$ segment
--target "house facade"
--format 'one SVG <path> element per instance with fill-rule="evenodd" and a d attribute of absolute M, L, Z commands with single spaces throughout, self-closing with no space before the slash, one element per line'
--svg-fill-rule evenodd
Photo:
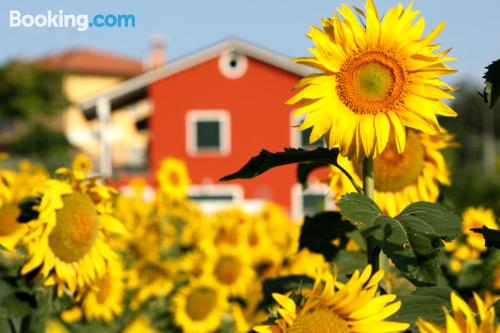
<path fill-rule="evenodd" d="M 288 166 L 268 172 L 252 180 L 242 180 L 220 183 L 219 178 L 237 170 L 263 148 L 273 151 L 279 151 L 291 146 L 309 148 L 305 135 L 295 127 L 302 121 L 292 117 L 293 109 L 283 103 L 291 96 L 291 90 L 301 77 L 310 73 L 309 69 L 294 63 L 288 58 L 240 40 L 230 39 L 197 52 L 121 83 L 108 90 L 81 103 L 81 108 L 88 118 L 99 120 L 102 129 L 101 146 L 101 173 L 120 179 L 119 184 L 123 185 L 130 177 L 143 176 L 154 183 L 154 174 L 162 159 L 168 156 L 174 156 L 185 161 L 189 170 L 192 183 L 189 196 L 209 209 L 228 202 L 244 202 L 248 205 L 258 205 L 265 200 L 271 200 L 289 208 L 293 217 L 299 217 L 304 211 L 320 209 L 328 202 L 325 186 L 313 184 L 305 192 L 296 181 L 296 166 Z M 147 155 L 148 164 L 144 169 L 133 172 L 122 172 L 111 166 L 112 142 L 107 141 L 106 135 L 111 115 L 125 109 L 133 110 L 138 103 L 146 103 L 150 106 L 149 117 L 138 122 L 137 126 L 148 132 L 149 142 L 142 152 L 135 153 Z"/>
<path fill-rule="evenodd" d="M 58 71 L 63 73 L 63 90 L 70 104 L 61 114 L 61 126 L 69 141 L 74 147 L 97 160 L 99 156 L 99 142 L 98 138 L 99 126 L 98 122 L 90 122 L 86 120 L 77 105 L 81 101 L 106 90 L 118 84 L 123 81 L 144 73 L 143 61 L 104 51 L 86 48 L 76 48 L 66 50 L 34 59 L 33 63 L 44 68 Z M 138 132 L 130 121 L 130 117 L 123 117 L 121 113 L 116 113 L 113 122 L 124 132 L 131 142 L 147 142 L 148 138 Z M 115 155 L 114 164 L 122 164 L 123 156 Z M 115 149 L 118 153 L 122 148 L 118 144 Z M 121 142 L 120 145 L 127 145 L 127 142 Z"/>

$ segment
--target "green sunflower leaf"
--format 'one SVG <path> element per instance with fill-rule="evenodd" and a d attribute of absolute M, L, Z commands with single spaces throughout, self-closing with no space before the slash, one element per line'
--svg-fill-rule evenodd
<path fill-rule="evenodd" d="M 299 148 L 287 148 L 282 152 L 277 152 L 273 153 L 266 150 L 262 150 L 259 155 L 253 157 L 238 171 L 221 178 L 220 181 L 227 181 L 237 179 L 246 179 L 253 178 L 273 168 L 291 164 L 309 162 L 319 162 L 332 165 L 337 165 L 337 159 L 339 152 L 338 148 L 330 149 L 320 147 L 314 150 L 306 150 Z"/>
<path fill-rule="evenodd" d="M 347 244 L 348 240 L 347 233 L 356 229 L 350 222 L 342 219 L 340 213 L 336 212 L 323 212 L 311 217 L 306 216 L 302 226 L 299 241 L 299 249 L 306 248 L 313 252 L 322 254 L 328 262 Z M 339 244 L 335 245 L 333 240 L 338 240 Z"/>
<path fill-rule="evenodd" d="M 476 228 L 470 229 L 473 231 L 482 234 L 485 240 L 485 243 L 486 247 L 500 249 L 500 230 L 491 229 L 483 225 L 483 227 L 481 228 Z"/>
<path fill-rule="evenodd" d="M 416 202 L 405 208 L 396 218 L 397 220 L 405 222 L 409 231 L 426 235 L 442 238 L 443 240 L 450 241 L 455 238 L 460 234 L 461 228 L 460 217 L 453 212 L 438 204 L 427 202 Z"/>
<path fill-rule="evenodd" d="M 4 297 L 0 302 L 0 317 L 8 317 L 21 318 L 27 316 L 33 312 L 35 302 L 34 304 L 33 298 L 28 295 L 23 293 L 17 293 L 10 294 L 6 297 Z"/>
<path fill-rule="evenodd" d="M 296 291 L 307 288 L 309 289 L 313 288 L 314 280 L 307 276 L 303 275 L 290 275 L 286 276 L 268 279 L 263 282 L 263 286 L 264 304 L 267 305 L 274 303 L 272 296 L 273 293 L 277 293 L 284 294 L 290 291 Z"/>
<path fill-rule="evenodd" d="M 500 58 L 486 67 L 487 70 L 483 77 L 485 80 L 485 87 L 483 97 L 485 101 L 491 109 L 493 107 L 500 96 Z"/>
<path fill-rule="evenodd" d="M 374 238 L 378 246 L 392 261 L 401 273 L 410 281 L 417 286 L 425 286 L 436 285 L 440 274 L 440 261 L 439 254 L 442 247 L 442 241 L 436 237 L 429 237 L 423 234 L 409 231 L 407 223 L 384 215 L 378 216 L 370 227 L 364 230 L 365 236 Z"/>
<path fill-rule="evenodd" d="M 382 215 L 382 212 L 376 203 L 365 195 L 358 193 L 350 193 L 343 196 L 337 205 L 339 207 L 342 217 L 348 220 L 359 229 L 363 229 L 371 225 L 376 218 Z"/>
<path fill-rule="evenodd" d="M 498 301 L 494 303 L 493 306 L 495 313 L 496 318 L 500 318 L 500 301 Z"/>
<path fill-rule="evenodd" d="M 460 234 L 461 226 L 459 217 L 454 213 L 435 203 L 423 202 L 414 203 L 405 208 L 401 214 L 393 218 L 383 214 L 375 202 L 366 196 L 358 193 L 351 193 L 343 196 L 338 205 L 342 217 L 348 220 L 359 229 L 365 238 L 373 238 L 380 249 L 393 261 L 395 265 L 408 280 L 418 286 L 431 286 L 436 285 L 441 272 L 440 268 L 441 264 L 439 255 L 443 247 L 443 240 L 450 241 Z"/>
<path fill-rule="evenodd" d="M 425 288 L 419 288 L 410 295 L 400 296 L 398 298 L 402 303 L 400 310 L 390 317 L 388 320 L 411 323 L 410 332 L 418 332 L 416 325 L 417 318 L 421 318 L 444 327 L 445 323 L 445 319 L 443 309 L 445 307 L 449 309 L 451 308 L 450 297 L 451 290 L 447 288 L 437 287 L 429 287 Z"/>
<path fill-rule="evenodd" d="M 305 188 L 307 187 L 307 180 L 310 174 L 316 170 L 322 168 L 328 167 L 330 163 L 320 162 L 310 162 L 306 163 L 300 163 L 297 168 L 297 179 L 300 184 Z"/>

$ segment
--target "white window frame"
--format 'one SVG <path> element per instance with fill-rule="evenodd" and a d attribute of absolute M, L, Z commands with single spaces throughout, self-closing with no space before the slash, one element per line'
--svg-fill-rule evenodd
<path fill-rule="evenodd" d="M 186 151 L 189 156 L 209 156 L 213 155 L 218 156 L 226 156 L 230 154 L 231 148 L 231 132 L 230 115 L 228 111 L 220 109 L 219 110 L 207 109 L 205 110 L 200 109 L 189 111 L 186 116 Z M 196 133 L 196 123 L 199 121 L 214 121 L 214 120 L 219 122 L 221 124 L 220 129 L 220 149 L 199 149 L 196 145 L 197 140 Z"/>
<path fill-rule="evenodd" d="M 231 195 L 233 200 L 208 200 L 204 202 L 203 200 L 196 201 L 202 210 L 209 213 L 217 211 L 228 207 L 237 203 L 243 202 L 244 198 L 244 190 L 242 186 L 233 184 L 229 185 L 222 185 L 204 184 L 199 185 L 190 185 L 188 191 L 188 197 L 194 196 L 208 196 L 212 195 L 216 196 L 221 195 Z"/>
<path fill-rule="evenodd" d="M 308 184 L 308 187 L 304 190 L 303 186 L 297 183 L 292 186 L 291 196 L 292 208 L 291 206 L 292 219 L 297 220 L 302 218 L 304 213 L 303 208 L 303 194 L 320 194 L 325 196 L 325 210 L 330 210 L 334 208 L 334 205 L 329 187 L 327 184 L 318 183 L 314 183 Z"/>
<path fill-rule="evenodd" d="M 294 114 L 296 110 L 293 110 L 290 115 L 290 139 L 291 147 L 309 149 L 313 147 L 313 145 L 309 145 L 305 146 L 302 145 L 302 132 L 299 127 L 300 125 L 304 120 L 306 116 L 307 115 L 303 114 L 299 116 L 294 117 L 293 114 Z M 323 139 L 322 147 L 326 147 L 325 141 Z"/>

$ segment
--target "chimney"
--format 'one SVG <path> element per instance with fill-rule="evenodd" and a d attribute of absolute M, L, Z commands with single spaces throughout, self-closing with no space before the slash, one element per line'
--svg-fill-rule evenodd
<path fill-rule="evenodd" d="M 166 41 L 164 36 L 160 34 L 155 34 L 150 37 L 150 58 L 148 62 L 149 68 L 152 69 L 157 68 L 165 64 L 166 60 L 166 52 L 165 48 L 166 44 Z"/>

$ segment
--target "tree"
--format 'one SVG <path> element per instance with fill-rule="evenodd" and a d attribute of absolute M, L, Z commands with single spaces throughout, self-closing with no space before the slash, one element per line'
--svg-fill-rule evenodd
<path fill-rule="evenodd" d="M 0 68 L 0 118 L 11 120 L 23 120 L 28 121 L 33 119 L 36 114 L 41 114 L 51 116 L 60 112 L 68 105 L 68 101 L 65 96 L 63 90 L 63 73 L 41 68 L 29 63 L 18 61 L 12 61 Z"/>

